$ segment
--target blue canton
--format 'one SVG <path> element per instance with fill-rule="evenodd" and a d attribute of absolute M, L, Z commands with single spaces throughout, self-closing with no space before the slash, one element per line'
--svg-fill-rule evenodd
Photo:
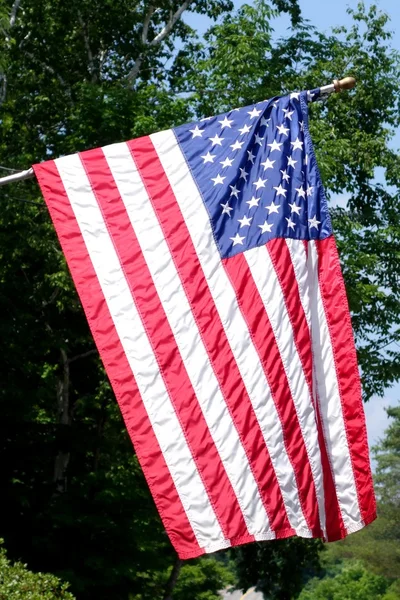
<path fill-rule="evenodd" d="M 308 102 L 319 98 L 319 89 L 309 92 L 293 93 L 287 96 L 275 98 L 176 128 L 175 134 L 205 203 L 222 259 L 264 244 L 277 237 L 307 240 L 327 238 L 332 232 L 327 204 L 308 128 Z"/>

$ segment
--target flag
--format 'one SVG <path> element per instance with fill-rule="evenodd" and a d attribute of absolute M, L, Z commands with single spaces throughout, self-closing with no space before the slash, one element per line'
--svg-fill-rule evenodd
<path fill-rule="evenodd" d="M 308 100 L 318 96 L 318 90 L 279 97 L 135 140 L 119 143 L 35 165 L 34 169 L 47 204 L 95 340 L 149 486 L 169 538 L 181 558 L 190 558 L 235 545 L 296 535 L 336 540 L 362 528 L 375 518 L 375 506 L 357 361 L 346 295 L 326 201 L 308 127 Z"/>

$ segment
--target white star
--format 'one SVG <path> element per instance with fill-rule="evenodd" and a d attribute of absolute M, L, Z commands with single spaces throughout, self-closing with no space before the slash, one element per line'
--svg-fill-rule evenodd
<path fill-rule="evenodd" d="M 232 166 L 233 160 L 234 159 L 229 159 L 228 156 L 225 160 L 220 162 L 220 163 L 223 167 L 224 168 Z"/>
<path fill-rule="evenodd" d="M 288 166 L 287 164 L 288 168 L 290 166 L 294 168 L 296 164 L 299 161 L 292 160 L 294 159 L 290 156 L 286 157 L 288 158 Z"/>
<path fill-rule="evenodd" d="M 289 118 L 287 119 L 292 120 L 292 116 L 294 113 L 294 111 L 290 111 L 289 109 L 282 109 L 285 114 L 285 118 Z"/>
<path fill-rule="evenodd" d="M 308 186 L 306 192 L 307 196 L 310 196 L 312 193 L 314 188 L 312 186 Z"/>
<path fill-rule="evenodd" d="M 265 187 L 265 182 L 266 184 L 267 180 L 268 179 L 262 180 L 260 176 L 257 182 L 253 182 L 253 185 L 255 185 L 257 190 L 262 187 Z"/>
<path fill-rule="evenodd" d="M 240 190 L 237 187 L 236 189 L 236 185 L 232 186 L 233 185 L 228 186 L 231 188 L 231 192 L 230 196 L 235 196 L 237 199 Z"/>
<path fill-rule="evenodd" d="M 296 190 L 298 193 L 298 194 L 301 198 L 305 198 L 306 194 L 305 190 L 304 190 L 303 186 L 298 187 L 300 188 L 296 188 Z"/>
<path fill-rule="evenodd" d="M 216 156 L 217 155 L 211 155 L 209 151 L 206 155 L 203 155 L 200 157 L 204 159 L 203 164 L 208 163 L 208 162 L 213 163 Z"/>
<path fill-rule="evenodd" d="M 233 123 L 233 120 L 230 120 L 225 116 L 223 120 L 222 121 L 218 121 L 221 125 L 222 128 L 228 127 L 231 128 L 231 123 Z"/>
<path fill-rule="evenodd" d="M 250 208 L 254 206 L 258 207 L 258 204 L 260 200 L 260 198 L 256 198 L 253 196 L 250 201 L 247 201 L 247 204 L 249 205 L 249 209 Z"/>
<path fill-rule="evenodd" d="M 277 190 L 277 196 L 282 195 L 285 197 L 286 197 L 287 189 L 284 189 L 280 183 L 278 187 L 274 186 L 273 190 L 274 189 Z"/>
<path fill-rule="evenodd" d="M 248 172 L 245 172 L 247 171 L 243 168 L 241 168 L 239 169 L 241 173 L 240 178 L 243 178 L 246 182 L 247 180 Z"/>
<path fill-rule="evenodd" d="M 253 165 L 254 163 L 255 156 L 251 151 L 247 151 L 248 155 L 248 161 L 252 162 Z"/>
<path fill-rule="evenodd" d="M 260 225 L 257 226 L 261 228 L 261 233 L 271 232 L 272 226 L 274 224 L 268 224 L 266 220 L 265 220 L 264 224 Z"/>
<path fill-rule="evenodd" d="M 299 121 L 300 131 L 303 132 L 304 132 L 304 123 L 303 121 Z"/>
<path fill-rule="evenodd" d="M 278 125 L 277 128 L 280 134 L 284 134 L 284 135 L 288 136 L 289 128 L 285 128 L 284 124 L 280 125 Z"/>
<path fill-rule="evenodd" d="M 306 154 L 305 158 L 303 160 L 303 165 L 308 165 L 308 155 Z"/>
<path fill-rule="evenodd" d="M 264 126 L 269 127 L 269 125 L 270 119 L 266 119 L 263 115 L 262 119 L 261 117 L 260 126 Z"/>
<path fill-rule="evenodd" d="M 297 92 L 295 93 L 291 93 L 290 98 L 290 99 L 294 99 L 299 100 L 299 95 L 301 94 Z"/>
<path fill-rule="evenodd" d="M 222 146 L 222 142 L 224 139 L 225 138 L 221 138 L 216 134 L 213 138 L 209 138 L 212 143 L 213 147 L 214 145 L 218 145 Z"/>
<path fill-rule="evenodd" d="M 192 139 L 198 137 L 202 137 L 204 130 L 199 129 L 199 128 L 196 124 L 195 129 L 191 130 L 189 130 L 192 134 Z"/>
<path fill-rule="evenodd" d="M 230 238 L 233 242 L 233 246 L 237 245 L 238 244 L 243 245 L 243 241 L 245 238 L 245 236 L 242 237 L 237 233 L 235 237 L 230 237 L 229 240 Z"/>
<path fill-rule="evenodd" d="M 245 216 L 241 219 L 238 219 L 239 224 L 240 222 L 240 227 L 250 226 L 252 218 L 251 216 L 250 218 Z"/>
<path fill-rule="evenodd" d="M 262 142 L 264 138 L 261 138 L 257 133 L 255 136 L 255 143 L 260 144 L 258 145 L 262 146 Z"/>
<path fill-rule="evenodd" d="M 316 219 L 316 216 L 312 217 L 314 218 L 308 220 L 310 225 L 309 224 L 310 229 L 314 227 L 315 228 L 318 230 L 318 226 L 321 222 Z"/>
<path fill-rule="evenodd" d="M 280 170 L 281 174 L 282 172 L 282 177 L 285 181 L 289 182 L 290 176 L 288 174 L 286 169 L 284 170 Z"/>
<path fill-rule="evenodd" d="M 229 146 L 233 149 L 231 150 L 240 150 L 244 142 L 240 142 L 236 140 L 234 144 Z"/>
<path fill-rule="evenodd" d="M 303 150 L 303 142 L 300 141 L 298 137 L 297 138 L 294 142 L 290 142 L 293 147 L 293 149 L 291 150 L 295 151 L 297 149 Z"/>
<path fill-rule="evenodd" d="M 224 180 L 227 177 L 222 177 L 218 174 L 216 178 L 211 178 L 212 181 L 214 181 L 214 186 L 218 184 L 223 184 Z"/>
<path fill-rule="evenodd" d="M 275 150 L 281 151 L 279 150 L 281 150 L 280 146 L 282 146 L 282 143 L 278 143 L 275 139 L 273 142 L 273 143 L 267 145 L 271 147 L 271 152 Z"/>
<path fill-rule="evenodd" d="M 202 121 L 207 121 L 212 119 L 213 117 L 211 116 L 209 117 L 205 117 L 199 120 Z"/>
<path fill-rule="evenodd" d="M 293 231 L 295 228 L 295 223 L 290 219 L 292 218 L 285 218 L 287 221 L 289 229 L 290 227 Z"/>
<path fill-rule="evenodd" d="M 293 204 L 288 203 L 291 208 L 291 212 L 293 213 L 293 212 L 297 214 L 298 215 L 300 215 L 301 206 L 296 205 L 295 201 Z"/>
<path fill-rule="evenodd" d="M 273 168 L 273 166 L 276 161 L 271 161 L 268 157 L 265 162 L 260 164 L 263 166 L 264 166 L 264 170 L 271 168 Z"/>
<path fill-rule="evenodd" d="M 269 214 L 273 213 L 277 213 L 277 215 L 279 211 L 278 210 L 280 207 L 280 205 L 274 205 L 276 204 L 272 201 L 270 205 L 268 206 L 266 206 L 266 208 L 269 212 Z"/>
<path fill-rule="evenodd" d="M 225 203 L 227 204 L 220 204 L 223 208 L 222 214 L 228 214 L 226 215 L 230 216 L 230 211 L 234 210 L 233 209 L 233 208 L 229 206 L 228 202 Z"/>
<path fill-rule="evenodd" d="M 254 106 L 253 110 L 248 112 L 247 114 L 249 114 L 251 119 L 257 117 L 261 114 L 262 111 L 261 110 L 257 110 Z"/>
<path fill-rule="evenodd" d="M 240 130 L 239 128 L 239 132 L 243 135 L 250 132 L 251 128 L 252 127 L 245 124 Z"/>
<path fill-rule="evenodd" d="M 310 103 L 311 102 L 315 94 L 310 91 L 308 91 L 307 94 L 307 99 Z"/>

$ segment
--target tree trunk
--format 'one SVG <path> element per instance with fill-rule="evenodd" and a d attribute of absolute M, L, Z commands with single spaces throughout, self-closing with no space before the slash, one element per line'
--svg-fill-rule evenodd
<path fill-rule="evenodd" d="M 163 598 L 163 600 L 172 600 L 173 598 L 172 594 L 178 579 L 183 563 L 183 561 L 177 557 L 169 578 L 168 582 L 167 582 Z"/>
<path fill-rule="evenodd" d="M 69 426 L 71 423 L 70 404 L 69 399 L 70 377 L 69 361 L 66 353 L 62 348 L 60 351 L 63 371 L 57 385 L 57 396 L 58 418 L 58 423 L 63 426 Z M 60 449 L 55 460 L 54 471 L 54 475 L 53 479 L 56 486 L 57 493 L 62 493 L 66 491 L 67 483 L 66 473 L 71 454 Z"/>

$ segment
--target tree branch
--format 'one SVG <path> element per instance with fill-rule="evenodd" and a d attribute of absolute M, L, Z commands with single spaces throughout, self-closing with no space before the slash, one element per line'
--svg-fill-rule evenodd
<path fill-rule="evenodd" d="M 148 38 L 148 31 L 151 19 L 155 11 L 152 5 L 150 6 L 147 12 L 143 23 L 142 38 L 142 43 L 148 48 L 150 48 L 158 45 L 169 35 L 176 23 L 185 11 L 194 0 L 185 0 L 175 13 L 171 14 L 167 24 L 163 28 L 160 33 L 155 36 L 149 43 Z M 131 70 L 128 74 L 127 79 L 128 84 L 133 84 L 138 76 L 145 52 L 141 52 L 136 59 L 134 64 Z"/>
<path fill-rule="evenodd" d="M 169 20 L 167 24 L 159 34 L 150 42 L 149 46 L 154 46 L 161 43 L 169 34 L 172 30 L 177 21 L 178 21 L 183 13 L 188 7 L 192 2 L 194 0 L 185 0 L 181 6 L 177 10 L 173 15 L 171 15 Z"/>
<path fill-rule="evenodd" d="M 88 58 L 88 69 L 90 76 L 91 74 L 92 83 L 96 83 L 98 79 L 98 76 L 96 72 L 92 50 L 91 50 L 89 37 L 87 31 L 87 27 L 84 21 L 80 12 L 78 10 L 78 16 L 81 27 L 82 34 L 87 54 Z"/>
<path fill-rule="evenodd" d="M 0 106 L 3 104 L 6 98 L 7 88 L 7 77 L 5 73 L 0 73 Z"/>
<path fill-rule="evenodd" d="M 11 10 L 9 23 L 10 29 L 15 25 L 16 17 L 21 1 L 22 0 L 15 0 L 14 2 Z"/>
<path fill-rule="evenodd" d="M 6 42 L 9 43 L 10 39 L 8 33 L 14 26 L 16 21 L 16 17 L 21 1 L 22 0 L 14 0 L 11 10 L 10 14 L 8 30 L 4 31 L 2 28 L 2 33 L 4 34 Z M 0 74 L 0 106 L 5 102 L 7 91 L 7 83 L 8 83 L 6 74 L 4 72 Z"/>
<path fill-rule="evenodd" d="M 85 358 L 94 354 L 98 354 L 96 353 L 98 352 L 96 348 L 93 349 L 86 352 L 75 356 L 68 361 L 69 363 L 70 364 L 80 359 Z"/>
<path fill-rule="evenodd" d="M 148 32 L 150 22 L 153 15 L 155 11 L 154 6 L 150 5 L 145 17 L 143 25 L 142 35 L 141 37 L 143 45 L 147 44 Z"/>

